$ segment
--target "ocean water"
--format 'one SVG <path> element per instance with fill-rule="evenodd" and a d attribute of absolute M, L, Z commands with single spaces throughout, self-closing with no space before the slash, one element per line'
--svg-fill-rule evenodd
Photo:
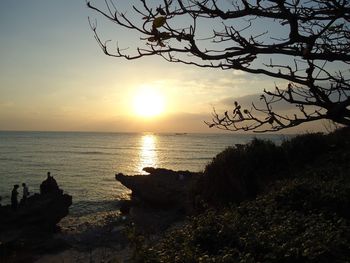
<path fill-rule="evenodd" d="M 55 177 L 60 187 L 67 193 L 73 196 L 73 204 L 70 210 L 70 216 L 81 216 L 115 210 L 118 200 L 125 197 L 130 191 L 115 180 L 115 174 L 121 172 L 128 175 L 143 174 L 142 168 L 148 166 L 178 170 L 203 171 L 207 163 L 218 153 L 227 147 L 236 144 L 242 144 L 250 141 L 254 137 L 269 139 L 278 143 L 284 139 L 284 135 L 249 135 L 227 134 L 193 134 L 109 133 L 61 132 L 14 132 L 0 131 L 0 194 L 3 198 L 2 204 L 9 203 L 11 190 L 14 184 L 28 183 L 30 193 L 39 192 L 39 185 L 45 178 L 48 171 Z"/>

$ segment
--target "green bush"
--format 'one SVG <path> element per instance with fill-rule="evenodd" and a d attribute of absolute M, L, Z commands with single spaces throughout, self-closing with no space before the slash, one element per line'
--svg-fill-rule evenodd
<path fill-rule="evenodd" d="M 317 176 L 312 178 L 287 180 L 279 182 L 281 189 L 258 197 L 256 200 L 243 202 L 240 206 L 227 208 L 219 211 L 211 209 L 202 214 L 192 218 L 186 225 L 171 232 L 153 246 L 145 246 L 143 250 L 138 250 L 140 262 L 253 262 L 346 262 L 350 257 L 350 238 L 349 217 L 344 215 L 342 211 L 335 209 L 329 202 L 342 200 L 349 209 L 350 198 L 349 194 L 350 186 L 349 177 L 344 173 L 335 179 L 327 180 L 322 180 Z"/>
<path fill-rule="evenodd" d="M 237 145 L 234 147 L 230 147 L 217 155 L 212 162 L 207 165 L 205 169 L 204 174 L 200 181 L 199 186 L 202 197 L 207 201 L 220 203 L 224 202 L 239 201 L 255 197 L 265 183 L 275 177 L 282 168 L 283 164 L 283 156 L 280 148 L 270 141 L 266 141 L 255 139 L 247 145 Z"/>
<path fill-rule="evenodd" d="M 297 170 L 302 166 L 309 165 L 313 162 L 321 155 L 328 152 L 330 146 L 329 143 L 328 137 L 320 133 L 315 133 L 313 134 L 309 134 L 299 135 L 289 140 L 282 143 L 281 147 L 285 155 L 286 166 L 292 171 Z"/>
<path fill-rule="evenodd" d="M 257 194 L 263 192 L 270 183 L 278 179 L 288 178 L 292 178 L 296 176 L 298 172 L 315 165 L 322 157 L 326 157 L 335 163 L 341 163 L 342 156 L 337 156 L 337 151 L 348 149 L 350 145 L 349 141 L 350 129 L 345 128 L 328 135 L 324 135 L 320 133 L 299 135 L 277 146 L 270 141 L 255 139 L 245 145 L 237 145 L 226 149 L 215 157 L 206 167 L 203 175 L 194 191 L 198 199 L 198 196 L 206 202 L 215 205 L 223 204 L 225 205 L 232 202 L 238 203 L 244 200 L 255 198 Z"/>
<path fill-rule="evenodd" d="M 340 262 L 349 262 L 350 254 L 350 150 L 349 129 L 345 129 L 326 136 L 318 134 L 298 136 L 278 147 L 269 141 L 253 140 L 250 144 L 231 147 L 219 154 L 215 158 L 207 167 L 196 190 L 214 204 L 226 204 L 221 206 L 212 206 L 200 214 L 189 219 L 187 223 L 170 231 L 160 240 L 152 244 L 141 243 L 137 246 L 136 255 L 137 262 L 153 263 L 160 262 L 192 263 L 205 262 L 227 263 L 232 262 L 248 263 L 253 262 L 297 262 Z M 252 197 L 257 193 L 256 200 L 244 200 Z"/>

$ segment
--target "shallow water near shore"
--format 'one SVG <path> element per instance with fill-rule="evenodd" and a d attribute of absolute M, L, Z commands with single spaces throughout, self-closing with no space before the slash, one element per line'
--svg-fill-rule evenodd
<path fill-rule="evenodd" d="M 228 146 L 247 143 L 254 137 L 280 142 L 287 137 L 280 135 L 198 134 L 164 134 L 142 133 L 96 133 L 74 132 L 10 132 L 0 131 L 0 194 L 3 199 L 1 204 L 8 204 L 12 185 L 26 182 L 31 193 L 39 191 L 39 185 L 46 177 L 47 170 L 55 177 L 60 187 L 67 193 L 73 196 L 73 204 L 70 209 L 70 216 L 63 221 L 65 225 L 79 224 L 83 221 L 97 222 L 96 218 L 114 211 L 118 208 L 118 200 L 127 196 L 130 192 L 115 180 L 115 174 L 120 172 L 131 175 L 143 173 L 142 168 L 148 166 L 178 170 L 202 171 L 207 163 L 218 153 Z"/>

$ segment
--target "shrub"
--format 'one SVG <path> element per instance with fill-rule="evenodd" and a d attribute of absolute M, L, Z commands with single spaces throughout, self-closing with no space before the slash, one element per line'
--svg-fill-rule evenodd
<path fill-rule="evenodd" d="M 329 202 L 342 200 L 346 203 L 350 204 L 350 198 L 348 194 L 350 189 L 350 181 L 345 172 L 335 178 L 328 180 L 320 180 L 322 169 L 314 177 L 290 179 L 279 182 L 281 189 L 259 196 L 256 200 L 243 202 L 240 206 L 226 208 L 220 211 L 210 209 L 203 213 L 194 217 L 185 226 L 172 231 L 153 246 L 147 246 L 139 252 L 141 262 L 228 262 L 346 262 L 350 256 L 350 238 L 349 218 L 332 206 Z"/>
<path fill-rule="evenodd" d="M 266 141 L 255 139 L 247 145 L 237 145 L 226 149 L 215 157 L 212 162 L 207 165 L 205 169 L 204 174 L 200 182 L 201 193 L 205 200 L 211 202 L 218 202 L 241 201 L 246 199 L 255 197 L 266 180 L 270 180 L 280 171 L 283 162 L 280 148 L 270 141 Z"/>
<path fill-rule="evenodd" d="M 168 232 L 163 238 L 152 245 L 143 244 L 137 252 L 139 262 L 174 262 L 178 263 L 211 262 L 221 263 L 238 262 L 246 263 L 251 262 L 316 262 L 347 262 L 350 257 L 350 151 L 349 128 L 326 136 L 320 134 L 299 136 L 279 147 L 267 141 L 254 140 L 247 145 L 231 147 L 216 156 L 214 160 L 207 166 L 198 188 L 207 199 L 217 204 L 222 201 L 240 200 L 238 205 L 226 205 L 219 209 L 208 208 L 202 213 L 192 217 L 185 225 Z M 254 193 L 249 190 L 252 184 L 258 190 L 265 188 L 264 194 L 259 194 L 255 200 L 242 201 Z M 292 173 L 286 173 L 286 169 L 293 169 Z"/>
<path fill-rule="evenodd" d="M 329 143 L 326 136 L 321 133 L 316 133 L 310 134 L 299 135 L 289 140 L 282 143 L 281 147 L 283 150 L 285 157 L 286 165 L 291 171 L 298 170 L 299 167 L 312 164 L 312 162 L 316 160 L 319 156 L 325 153 L 329 150 Z"/>
<path fill-rule="evenodd" d="M 215 157 L 206 167 L 204 173 L 199 182 L 195 190 L 196 195 L 199 195 L 204 201 L 215 205 L 222 204 L 224 205 L 232 202 L 238 203 L 242 201 L 256 197 L 257 194 L 262 192 L 272 182 L 278 179 L 288 178 L 292 178 L 296 176 L 298 172 L 314 165 L 327 157 L 327 161 L 341 164 L 343 156 L 338 156 L 337 151 L 348 149 L 350 144 L 349 136 L 350 132 L 350 128 L 345 128 L 328 135 L 324 135 L 320 133 L 299 135 L 288 141 L 283 142 L 280 146 L 276 146 L 273 142 L 256 139 L 245 145 L 237 145 L 233 147 L 229 147 Z M 340 154 L 345 154 L 345 150 Z"/>

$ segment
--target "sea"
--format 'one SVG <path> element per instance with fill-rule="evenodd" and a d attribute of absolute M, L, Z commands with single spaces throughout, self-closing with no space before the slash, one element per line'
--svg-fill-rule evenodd
<path fill-rule="evenodd" d="M 144 174 L 143 167 L 151 167 L 164 168 L 176 170 L 203 171 L 212 158 L 226 147 L 249 142 L 255 137 L 274 141 L 278 144 L 287 138 L 283 135 L 259 134 L 203 134 L 181 133 L 108 133 L 86 132 L 34 132 L 0 131 L 0 195 L 2 199 L 2 204 L 9 204 L 11 191 L 14 184 L 20 184 L 24 182 L 28 185 L 30 193 L 39 192 L 40 183 L 46 179 L 46 175 L 49 170 L 64 191 L 73 196 L 73 203 L 70 209 L 70 217 L 96 216 L 100 213 L 117 210 L 118 200 L 127 198 L 130 193 L 128 189 L 115 180 L 115 173 L 121 173 L 129 175 Z"/>

